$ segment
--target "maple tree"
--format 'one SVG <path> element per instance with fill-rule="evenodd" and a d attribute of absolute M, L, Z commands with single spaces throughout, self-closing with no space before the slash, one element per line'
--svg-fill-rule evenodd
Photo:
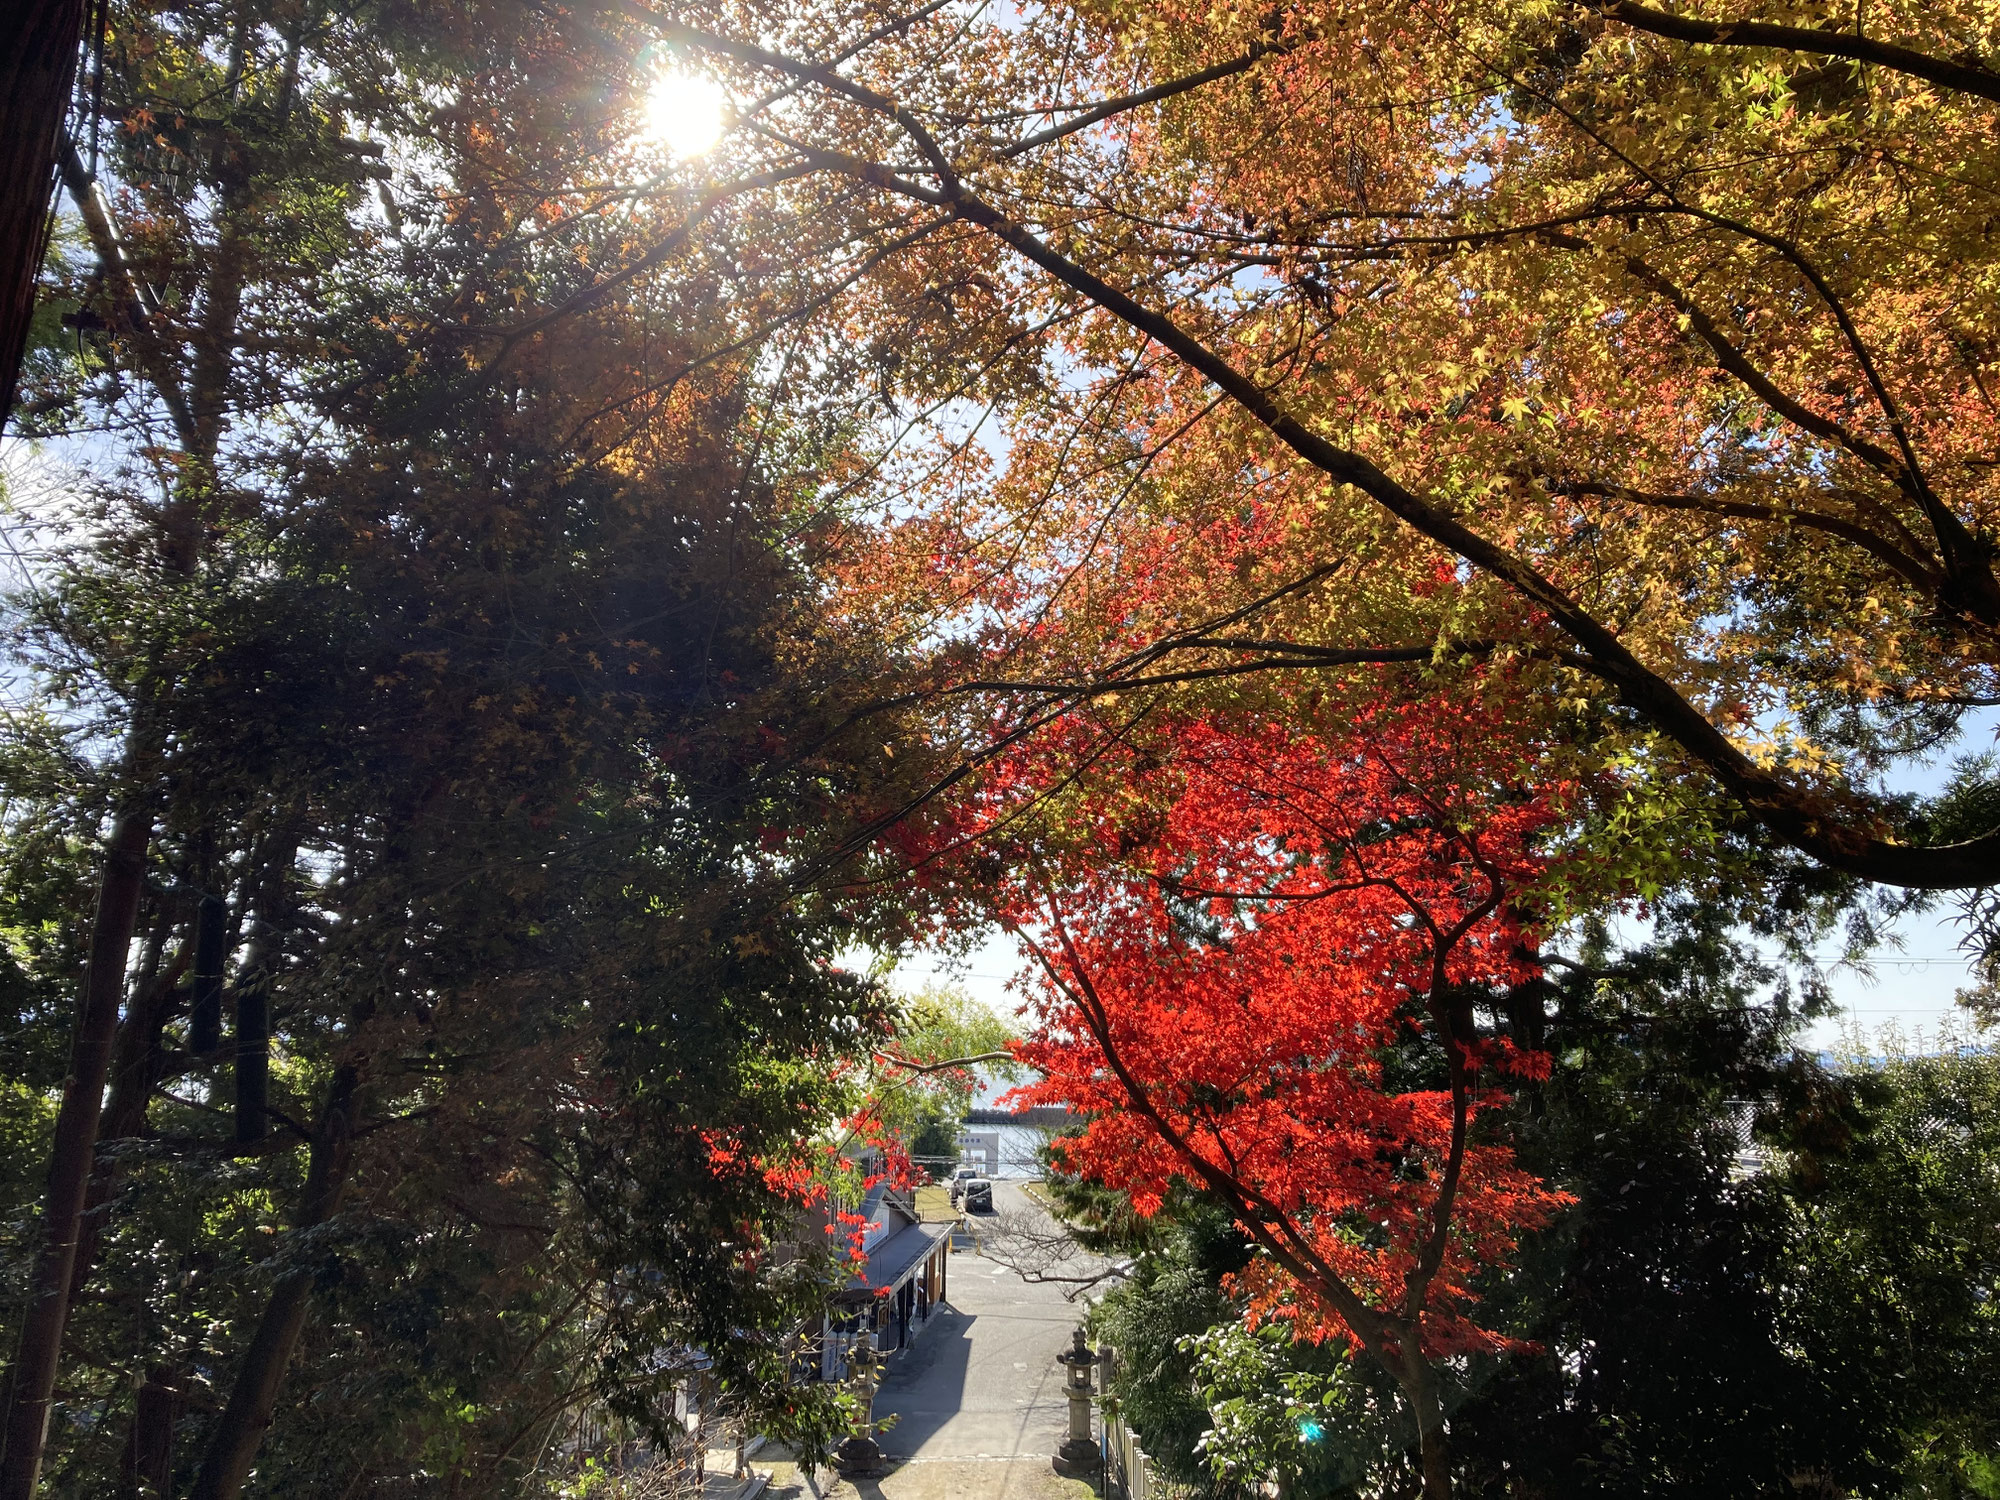
<path fill-rule="evenodd" d="M 1531 908 L 1548 863 L 1537 841 L 1561 815 L 1562 787 L 1535 783 L 1490 713 L 1455 719 L 1391 708 L 1317 736 L 1262 723 L 1180 722 L 1110 751 L 1056 811 L 1041 800 L 1066 758 L 1051 746 L 1027 752 L 930 835 L 956 843 L 973 823 L 1005 828 L 1028 802 L 1076 833 L 1057 844 L 1038 815 L 1034 833 L 1004 841 L 1016 871 L 1003 879 L 1002 916 L 1043 964 L 1048 987 L 1035 1033 L 1016 1051 L 1042 1073 L 1019 1097 L 1077 1108 L 1088 1126 L 1055 1148 L 1063 1169 L 1127 1192 L 1142 1215 L 1159 1210 L 1170 1180 L 1181 1177 L 1223 1201 L 1264 1253 L 1237 1276 L 1253 1324 L 1275 1321 L 1305 1340 L 1340 1340 L 1380 1366 L 1406 1395 L 1419 1434 L 1426 1494 L 1452 1491 L 1435 1360 L 1508 1344 L 1473 1318 L 1473 1278 L 1508 1258 L 1521 1232 L 1544 1223 L 1565 1198 L 1514 1166 L 1508 1146 L 1480 1131 L 1481 1117 L 1504 1101 L 1506 1080 L 1545 1077 L 1549 1058 L 1478 1018 L 1538 974 Z M 1415 1045 L 1430 1063 L 1398 1058 Z"/>
<path fill-rule="evenodd" d="M 1830 1060 L 1801 1046 L 1815 998 L 1740 935 L 1742 892 L 1680 891 L 1649 905 L 1642 940 L 1625 947 L 1603 930 L 1551 934 L 1543 978 L 1513 999 L 1554 1060 L 1549 1080 L 1520 1086 L 1499 1123 L 1524 1166 L 1576 1195 L 1551 1226 L 1481 1278 L 1480 1321 L 1537 1347 L 1458 1359 L 1441 1369 L 1456 1480 L 1465 1494 L 1639 1495 L 1893 1494 L 1918 1484 L 1975 1494 L 1994 1403 L 1980 1380 L 1912 1381 L 1883 1349 L 1905 1347 L 1923 1368 L 1989 1358 L 1993 1320 L 1976 1312 L 1981 1273 L 1916 1267 L 1957 1238 L 1979 1188 L 1932 1156 L 1976 1149 L 1987 1054 L 1928 1062 L 1921 1080 L 1882 1058 Z M 1248 1486 L 1278 1470 L 1299 1496 L 1412 1493 L 1409 1425 L 1386 1376 L 1329 1348 L 1293 1342 L 1284 1328 L 1244 1329 L 1239 1302 L 1217 1284 L 1249 1251 L 1212 1194 L 1182 1187 L 1138 1234 L 1090 1207 L 1117 1194 L 1059 1178 L 1059 1198 L 1115 1237 L 1105 1248 L 1135 1261 L 1131 1280 L 1106 1299 L 1096 1330 L 1118 1348 L 1111 1389 L 1150 1457 L 1184 1483 Z M 1883 1342 L 1877 1319 L 1919 1287 L 1939 1300 L 1896 1341 Z M 1885 1242 L 1910 1259 L 1892 1275 L 1853 1274 Z M 1931 1165 L 1906 1177 L 1913 1142 Z"/>
<path fill-rule="evenodd" d="M 1428 662 L 1446 693 L 1482 662 L 1515 661 L 1591 757 L 1644 761 L 1671 799 L 1705 778 L 1708 820 L 1743 816 L 1833 869 L 1916 889 L 1981 887 L 2000 869 L 1990 817 L 1913 817 L 1882 777 L 1930 753 L 1992 696 L 2000 591 L 1990 562 L 1995 310 L 1986 224 L 1995 177 L 1987 14 L 1978 5 L 1888 5 L 1855 26 L 1821 6 L 1683 16 L 1641 5 L 1025 6 L 1003 18 L 976 6 L 656 5 L 618 0 L 600 13 L 724 81 L 738 101 L 731 139 L 701 167 L 713 189 L 651 254 L 751 274 L 789 321 L 862 332 L 824 354 L 854 373 L 854 410 L 903 433 L 886 557 L 855 577 L 900 601 L 906 640 L 948 622 L 996 646 L 971 667 L 947 651 L 933 687 L 1013 684 L 1076 700 L 1141 681 L 1284 671 L 1366 702 L 1383 667 Z M 1149 530 L 1174 537 L 1143 615 L 1104 609 Z M 716 215 L 748 199 L 794 253 L 779 267 Z M 1261 545 L 1233 557 L 1204 543 L 1248 503 L 1270 518 Z"/>

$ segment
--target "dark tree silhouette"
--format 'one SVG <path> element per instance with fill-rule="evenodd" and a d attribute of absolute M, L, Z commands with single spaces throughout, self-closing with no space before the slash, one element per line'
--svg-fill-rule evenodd
<path fill-rule="evenodd" d="M 0 8 L 0 428 L 11 407 L 33 312 L 35 280 L 43 250 L 58 137 L 73 81 L 86 10 L 83 0 L 18 0 Z"/>

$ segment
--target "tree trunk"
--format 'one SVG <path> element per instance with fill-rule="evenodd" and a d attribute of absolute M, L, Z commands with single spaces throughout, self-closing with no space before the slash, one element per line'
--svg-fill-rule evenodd
<path fill-rule="evenodd" d="M 270 1426 L 280 1386 L 309 1311 L 313 1277 L 310 1270 L 294 1269 L 277 1278 L 191 1492 L 193 1500 L 235 1500 L 242 1490 L 266 1430 Z M 307 1179 L 295 1228 L 306 1228 L 325 1222 L 337 1211 L 352 1166 L 358 1071 L 352 1064 L 337 1068 L 312 1139 Z"/>
<path fill-rule="evenodd" d="M 34 287 L 44 249 L 58 137 L 69 102 L 86 12 L 85 0 L 11 0 L 0 8 L 0 430 L 11 408 L 34 309 Z"/>
<path fill-rule="evenodd" d="M 171 1500 L 172 1428 L 176 1413 L 176 1393 L 164 1368 L 150 1367 L 138 1391 L 124 1458 L 122 1478 L 128 1500 Z"/>
<path fill-rule="evenodd" d="M 145 1131 L 151 1096 L 163 1073 L 160 1039 L 176 1005 L 175 986 L 180 967 L 176 962 L 165 975 L 141 980 L 114 1039 L 109 1088 L 98 1127 L 98 1144 L 140 1137 Z M 89 1280 L 103 1237 L 108 1206 L 117 1191 L 122 1172 L 114 1160 L 96 1159 L 89 1184 L 71 1275 L 71 1299 L 78 1297 Z"/>
<path fill-rule="evenodd" d="M 66 1320 L 84 1206 L 91 1174 L 130 944 L 143 885 L 145 858 L 152 831 L 150 810 L 131 806 L 117 816 L 105 862 L 72 1047 L 72 1061 L 58 1113 L 43 1208 L 41 1241 L 33 1269 L 12 1377 L 0 1465 L 0 1500 L 32 1500 L 37 1483 Z"/>
<path fill-rule="evenodd" d="M 236 1140 L 243 1145 L 260 1142 L 268 1132 L 269 1059 L 271 1035 L 271 990 L 282 951 L 284 925 L 288 915 L 288 884 L 297 852 L 296 835 L 273 836 L 259 856 L 262 869 L 253 915 L 255 935 L 234 987 L 234 1091 Z"/>
<path fill-rule="evenodd" d="M 224 976 L 228 937 L 226 900 L 217 892 L 210 891 L 202 897 L 198 912 L 193 971 L 189 1049 L 193 1054 L 205 1056 L 220 1047 Z M 213 881 L 212 871 L 204 880 Z"/>
<path fill-rule="evenodd" d="M 1453 1489 L 1448 1447 L 1440 1418 L 1435 1424 L 1424 1425 L 1420 1431 L 1420 1454 L 1424 1494 L 1427 1500 L 1450 1500 Z"/>
<path fill-rule="evenodd" d="M 1414 1345 L 1416 1331 L 1412 1330 L 1397 1378 L 1411 1406 L 1418 1428 L 1424 1500 L 1451 1500 L 1453 1488 L 1449 1449 L 1435 1373 Z"/>
<path fill-rule="evenodd" d="M 261 1141 L 268 1131 L 269 1052 L 270 1042 L 270 972 L 268 964 L 261 964 L 246 973 L 236 991 L 234 1083 L 235 1093 L 235 1139 L 244 1145 Z"/>
<path fill-rule="evenodd" d="M 216 859 L 216 835 L 206 829 L 194 842 L 194 878 L 199 881 L 203 899 L 194 916 L 194 992 L 188 996 L 188 1051 L 202 1059 L 222 1045 L 222 975 L 230 957 L 230 905 L 222 894 L 222 860 Z"/>

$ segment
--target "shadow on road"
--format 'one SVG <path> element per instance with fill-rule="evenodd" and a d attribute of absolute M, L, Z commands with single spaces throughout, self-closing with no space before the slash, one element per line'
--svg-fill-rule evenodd
<path fill-rule="evenodd" d="M 875 1406 L 878 1417 L 895 1413 L 898 1421 L 879 1441 L 887 1454 L 900 1456 L 913 1454 L 962 1408 L 971 1356 L 971 1330 L 978 1319 L 947 1304 L 941 1306 L 915 1343 L 898 1355 L 879 1387 Z"/>

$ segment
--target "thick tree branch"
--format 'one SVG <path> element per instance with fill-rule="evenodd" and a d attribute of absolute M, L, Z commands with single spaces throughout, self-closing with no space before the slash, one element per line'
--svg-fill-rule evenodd
<path fill-rule="evenodd" d="M 1869 553 L 1921 591 L 1935 597 L 1942 589 L 1945 581 L 1928 560 L 1917 558 L 1858 523 L 1822 513 L 1698 495 L 1656 493 L 1613 484 L 1583 482 L 1552 485 L 1552 493 L 1615 499 L 1650 508 L 1681 510 L 1817 530 L 1843 539 Z"/>
<path fill-rule="evenodd" d="M 13 405 L 18 376 L 34 313 L 36 280 L 46 247 L 52 154 L 60 140 L 88 7 L 83 0 L 16 0 L 0 14 L 0 172 L 0 428 Z"/>
<path fill-rule="evenodd" d="M 106 278 L 117 296 L 116 310 L 124 324 L 141 370 L 167 410 L 182 449 L 192 452 L 197 448 L 199 430 L 190 405 L 172 361 L 164 334 L 155 325 L 162 312 L 150 289 L 134 269 L 98 184 L 87 172 L 73 142 L 65 135 L 58 146 L 57 161 L 64 186 L 74 201 Z"/>
<path fill-rule="evenodd" d="M 1087 679 L 974 679 L 946 689 L 947 695 L 1028 691 L 1074 703 L 1152 686 L 1162 686 L 1310 666 L 1383 665 L 1424 663 L 1435 660 L 1440 652 L 1436 646 L 1336 648 L 1305 643 L 1179 639 L 1161 647 L 1154 658 L 1201 649 L 1263 654 L 1257 660 L 1132 676 L 1113 675 Z M 1492 647 L 1445 647 L 1446 654 L 1486 654 Z"/>
<path fill-rule="evenodd" d="M 1896 44 L 1878 41 L 1858 33 L 1749 21 L 1715 22 L 1666 12 L 1627 0 L 1593 6 L 1601 14 L 1641 32 L 1698 45 L 1765 47 L 1862 62 L 1917 77 L 1946 89 L 2000 103 L 2000 75 L 1983 67 L 1955 62 Z"/>

